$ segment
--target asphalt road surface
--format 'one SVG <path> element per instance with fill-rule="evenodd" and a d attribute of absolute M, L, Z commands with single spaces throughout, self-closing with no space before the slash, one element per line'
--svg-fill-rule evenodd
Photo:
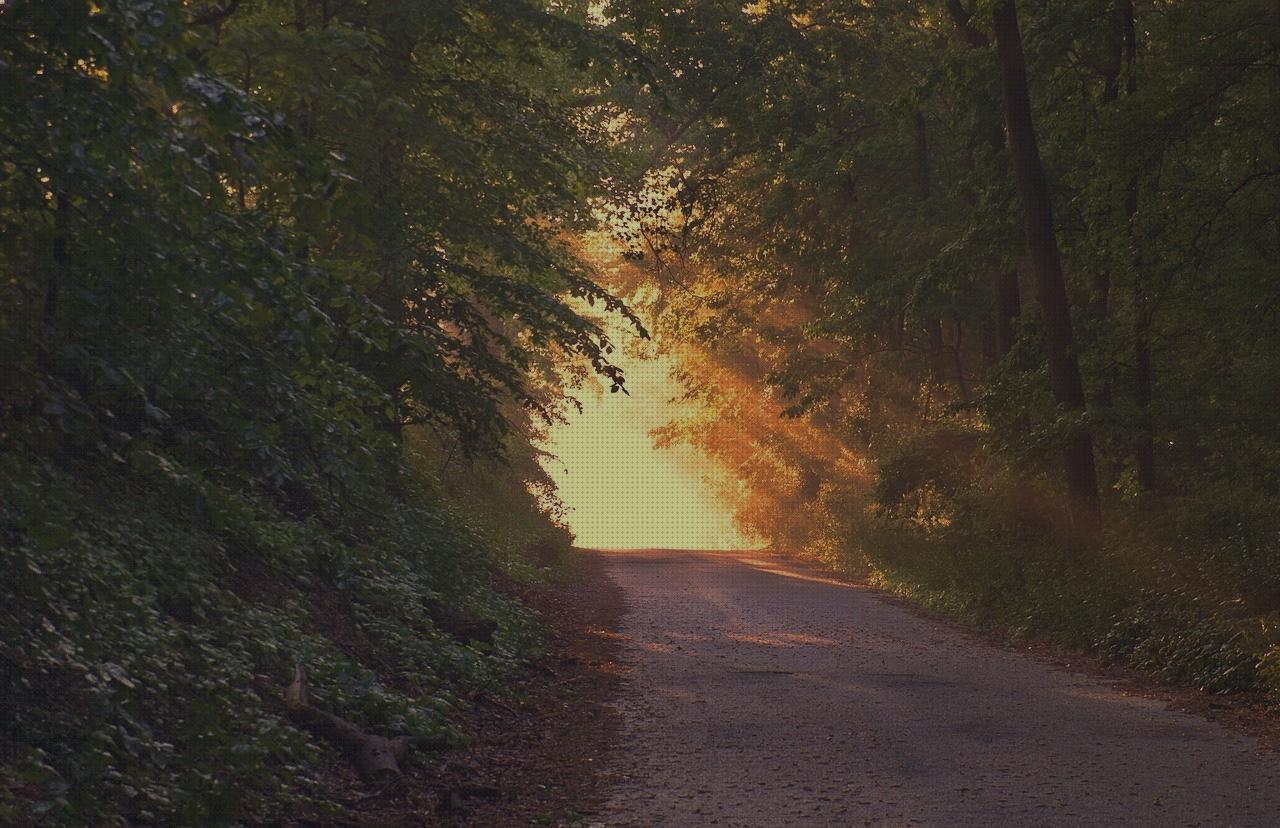
<path fill-rule="evenodd" d="M 1280 826 L 1280 758 L 1251 739 L 1196 716 L 1175 712 L 1158 700 L 1123 693 L 1103 680 L 1054 668 L 1043 661 L 982 643 L 954 628 L 924 619 L 859 587 L 827 580 L 815 571 L 744 553 L 605 552 L 610 573 L 627 594 L 626 659 L 631 670 L 619 700 L 624 736 L 609 769 L 612 787 L 608 806 L 591 824 L 639 826 L 1020 825 Z"/>

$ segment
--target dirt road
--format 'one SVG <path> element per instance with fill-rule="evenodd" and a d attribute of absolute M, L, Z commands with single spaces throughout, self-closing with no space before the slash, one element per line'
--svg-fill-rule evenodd
<path fill-rule="evenodd" d="M 977 642 L 960 631 L 924 619 L 864 589 L 826 580 L 818 573 L 741 553 L 605 552 L 610 573 L 624 589 L 629 608 L 623 629 L 631 672 L 620 700 L 625 738 L 609 767 L 613 785 L 607 810 L 593 818 L 598 825 L 728 826 L 889 825 L 991 826 L 1024 825 L 1280 826 L 1280 758 L 1250 739 L 1197 717 L 1170 711 L 1159 701 L 1124 694 L 1101 680 L 1053 668 L 1044 662 Z"/>

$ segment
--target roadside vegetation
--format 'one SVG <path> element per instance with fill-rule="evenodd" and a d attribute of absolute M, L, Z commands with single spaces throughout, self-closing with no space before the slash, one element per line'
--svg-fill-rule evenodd
<path fill-rule="evenodd" d="M 327 784 L 316 769 L 343 744 L 323 711 L 368 734 L 411 737 L 429 748 L 461 743 L 455 715 L 503 686 L 542 646 L 539 620 L 491 586 L 493 571 L 542 580 L 563 570 L 571 540 L 531 442 L 567 403 L 561 375 L 621 384 L 602 330 L 567 304 L 575 296 L 623 313 L 567 248 L 564 235 L 591 222 L 589 206 L 615 162 L 603 133 L 584 116 L 579 97 L 601 82 L 611 53 L 581 12 L 529 2 L 469 3 L 117 0 L 35 0 L 0 4 L 0 570 L 0 822 L 7 824 L 214 824 L 285 819 Z M 311 708 L 282 700 L 301 666 Z"/>

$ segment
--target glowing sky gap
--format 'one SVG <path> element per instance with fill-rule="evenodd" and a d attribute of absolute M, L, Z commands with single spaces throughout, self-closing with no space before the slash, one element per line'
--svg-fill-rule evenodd
<path fill-rule="evenodd" d="M 619 346 L 611 358 L 625 370 L 628 395 L 586 388 L 578 393 L 584 411 L 568 412 L 568 423 L 553 426 L 543 447 L 558 458 L 542 462 L 558 486 L 559 494 L 570 510 L 567 520 L 582 548 L 748 549 L 759 545 L 741 535 L 733 521 L 733 506 L 720 496 L 727 474 L 719 464 L 687 444 L 657 449 L 649 432 L 681 413 L 682 405 L 671 401 L 680 390 L 670 375 L 671 357 L 657 356 L 615 318 L 605 324 L 609 338 Z"/>

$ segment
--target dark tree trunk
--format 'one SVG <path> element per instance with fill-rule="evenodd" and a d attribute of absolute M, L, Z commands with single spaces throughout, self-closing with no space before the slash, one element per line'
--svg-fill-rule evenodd
<path fill-rule="evenodd" d="M 1143 281 L 1142 262 L 1140 254 L 1135 264 L 1134 300 L 1135 304 L 1134 351 L 1135 363 L 1135 396 L 1138 412 L 1138 432 L 1134 453 L 1137 481 L 1141 491 L 1154 492 L 1158 487 L 1154 450 L 1154 436 L 1149 409 L 1152 398 L 1153 370 L 1148 340 L 1149 312 Z M 1123 47 L 1126 95 L 1133 96 L 1137 90 L 1137 52 L 1136 27 L 1132 0 L 1117 0 L 1117 12 Z M 1125 196 L 1125 211 L 1130 233 L 1134 232 L 1133 222 L 1138 210 L 1138 180 L 1136 175 L 1129 179 Z"/>
<path fill-rule="evenodd" d="M 913 116 L 915 139 L 917 174 L 917 191 L 922 201 L 927 201 L 931 193 L 931 187 L 929 149 L 927 127 L 926 121 L 922 112 L 916 111 Z"/>
<path fill-rule="evenodd" d="M 984 373 L 990 370 L 997 362 L 999 358 L 997 350 L 997 337 L 994 311 L 989 311 L 983 314 L 981 322 L 981 363 Z"/>
<path fill-rule="evenodd" d="M 1139 432 L 1135 448 L 1135 460 L 1137 479 L 1140 490 L 1147 492 L 1155 491 L 1158 487 L 1157 475 L 1154 454 L 1154 438 L 1148 411 L 1152 396 L 1153 375 L 1150 352 L 1147 342 L 1146 322 L 1143 310 L 1140 306 L 1135 335 L 1135 395 L 1139 413 Z"/>
<path fill-rule="evenodd" d="M 985 34 L 975 28 L 972 24 L 972 14 L 964 6 L 961 0 L 946 0 L 946 8 L 954 23 L 957 35 L 962 41 L 975 48 L 984 48 L 989 46 L 989 41 Z"/>
<path fill-rule="evenodd" d="M 1107 61 L 1103 69 L 1103 90 L 1102 99 L 1104 106 L 1116 103 L 1119 96 L 1119 81 L 1124 65 L 1124 19 L 1123 10 L 1124 0 L 1117 0 L 1111 17 L 1112 23 L 1107 32 Z M 1110 300 L 1111 282 L 1110 271 L 1100 267 L 1094 274 L 1092 295 L 1088 307 L 1088 316 L 1092 329 L 1092 335 L 1099 336 L 1110 313 Z M 1101 409 L 1111 409 L 1114 404 L 1113 381 L 1110 368 L 1104 368 L 1104 373 L 1094 398 L 1095 405 Z"/>
<path fill-rule="evenodd" d="M 1116 0 L 1112 15 L 1112 26 L 1108 34 L 1108 58 L 1104 71 L 1103 104 L 1113 104 L 1119 99 L 1120 77 L 1127 69 L 1126 90 L 1130 96 L 1136 91 L 1132 46 L 1134 42 L 1133 9 L 1131 0 Z M 1109 272 L 1101 269 L 1094 275 L 1092 300 L 1089 307 L 1090 320 L 1100 329 L 1109 316 L 1111 281 Z M 1109 370 L 1097 392 L 1096 403 L 1103 408 L 1110 408 L 1113 404 L 1112 378 Z M 1130 221 L 1136 212 L 1136 180 L 1131 180 L 1126 189 L 1125 205 L 1126 219 Z"/>
<path fill-rule="evenodd" d="M 955 324 L 955 341 L 952 350 L 956 379 L 962 402 L 966 405 L 971 401 L 964 371 L 962 348 L 963 325 L 958 319 Z"/>
<path fill-rule="evenodd" d="M 1127 72 L 1126 83 L 1126 93 L 1132 95 L 1137 92 L 1136 62 L 1137 54 L 1136 31 L 1136 24 L 1132 0 L 1119 0 L 1119 12 L 1121 19 L 1122 36 L 1124 45 L 1124 60 Z"/>
<path fill-rule="evenodd" d="M 996 360 L 1002 359 L 1012 350 L 1015 340 L 1014 321 L 1021 311 L 1021 301 L 1016 270 L 994 272 L 992 279 L 993 301 L 993 322 L 992 339 Z M 989 49 L 990 42 L 986 35 L 972 26 L 972 15 L 959 0 L 947 0 L 946 8 L 953 21 L 957 38 L 972 49 Z M 998 155 L 1005 147 L 1005 137 L 998 120 L 994 118 L 983 128 L 992 151 Z M 968 154 L 969 164 L 972 168 L 972 155 Z"/>
<path fill-rule="evenodd" d="M 54 232 L 51 253 L 53 265 L 46 283 L 42 320 L 46 335 L 51 335 L 56 328 L 61 292 L 65 283 L 69 281 L 70 262 L 69 249 L 69 234 L 70 204 L 68 196 L 60 191 L 55 194 Z"/>
<path fill-rule="evenodd" d="M 915 111 L 913 115 L 917 195 L 927 212 L 927 203 L 931 193 L 929 153 L 927 126 L 923 113 Z M 928 340 L 931 379 L 934 384 L 939 386 L 946 382 L 946 363 L 945 344 L 941 319 L 935 315 L 925 317 L 924 325 Z"/>
<path fill-rule="evenodd" d="M 928 341 L 931 379 L 935 384 L 940 385 L 945 382 L 946 371 L 945 348 L 941 320 L 935 316 L 926 319 L 925 325 Z"/>
<path fill-rule="evenodd" d="M 904 351 L 905 345 L 905 332 L 906 328 L 905 315 L 903 312 L 899 311 L 890 322 L 887 334 L 887 340 L 890 351 L 899 352 Z"/>
<path fill-rule="evenodd" d="M 1015 342 L 1015 320 L 1021 312 L 1021 301 L 1018 280 L 1018 272 L 1014 269 L 997 272 L 993 278 L 993 286 L 995 310 L 994 319 L 995 347 L 998 358 L 1003 358 L 1011 351 Z"/>
<path fill-rule="evenodd" d="M 44 286 L 43 305 L 39 319 L 38 340 L 42 345 L 36 352 L 36 361 L 46 373 L 56 373 L 59 334 L 58 321 L 62 297 L 70 282 L 70 200 L 66 193 L 55 189 L 54 198 L 53 234 L 50 247 L 50 261 Z"/>
<path fill-rule="evenodd" d="M 1051 388 L 1055 399 L 1070 417 L 1085 411 L 1083 384 L 1075 355 L 1071 315 L 1054 224 L 1048 183 L 1038 149 L 1030 105 L 1025 59 L 1014 0 L 1002 0 L 995 6 L 995 30 L 1008 134 L 1009 151 L 1022 206 L 1027 250 L 1032 266 L 1041 313 Z M 1098 529 L 1101 521 L 1099 492 L 1090 430 L 1082 426 L 1071 436 L 1063 454 L 1073 520 L 1078 528 L 1089 533 Z"/>

